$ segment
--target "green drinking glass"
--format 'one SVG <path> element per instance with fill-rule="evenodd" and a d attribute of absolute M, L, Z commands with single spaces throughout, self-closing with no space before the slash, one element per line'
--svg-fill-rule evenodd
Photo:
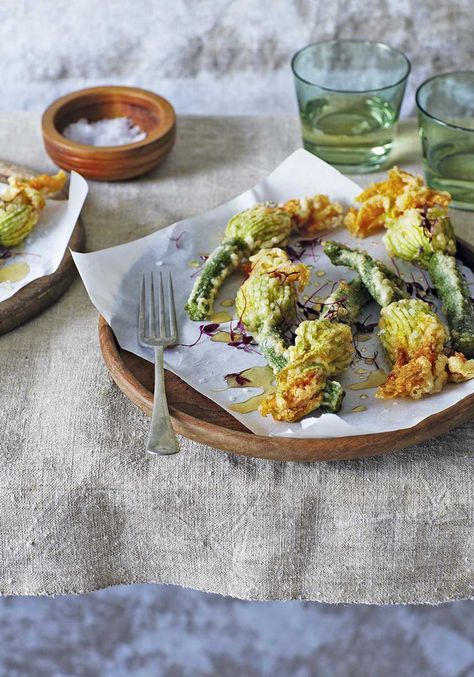
<path fill-rule="evenodd" d="M 442 74 L 427 80 L 418 89 L 416 93 L 417 112 L 426 179 L 428 185 L 435 189 L 448 191 L 453 198 L 452 207 L 474 211 L 474 71 L 465 71 Z"/>
<path fill-rule="evenodd" d="M 330 40 L 309 45 L 296 53 L 292 60 L 292 65 L 302 128 L 303 146 L 309 151 L 348 173 L 364 173 L 374 171 L 384 164 L 392 147 L 401 105 L 411 64 L 405 55 L 383 43 L 357 40 Z"/>

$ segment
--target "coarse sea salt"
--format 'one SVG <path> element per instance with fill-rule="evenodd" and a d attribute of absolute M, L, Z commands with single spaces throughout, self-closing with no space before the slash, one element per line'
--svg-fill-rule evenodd
<path fill-rule="evenodd" d="M 145 139 L 146 133 L 142 128 L 134 124 L 130 118 L 126 117 L 118 117 L 116 118 L 104 119 L 96 121 L 90 121 L 84 118 L 70 124 L 63 130 L 62 134 L 70 140 L 81 144 L 101 147 L 108 146 L 118 146 L 137 142 Z"/>

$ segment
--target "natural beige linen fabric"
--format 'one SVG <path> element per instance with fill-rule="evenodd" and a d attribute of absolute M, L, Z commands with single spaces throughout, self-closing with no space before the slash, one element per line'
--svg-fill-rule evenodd
<path fill-rule="evenodd" d="M 469 461 L 473 446 L 474 427 L 471 423 L 429 443 L 390 456 L 351 462 L 303 464 L 270 462 L 237 457 L 182 439 L 182 454 L 166 459 L 144 455 L 147 420 L 114 386 L 102 362 L 97 344 L 97 315 L 78 279 L 58 304 L 35 321 L 0 339 L 1 408 L 0 421 L 0 592 L 4 594 L 52 594 L 88 591 L 117 583 L 150 582 L 173 583 L 244 598 L 269 599 L 302 598 L 329 602 L 434 603 L 470 596 L 472 549 L 472 490 Z M 142 180 L 118 184 L 93 184 L 83 213 L 90 250 L 127 241 L 227 200 L 261 179 L 299 145 L 297 122 L 290 118 L 180 118 L 177 148 L 164 166 Z M 52 168 L 41 147 L 38 115 L 0 115 L 0 156 L 43 169 Z M 412 129 L 405 127 L 396 161 L 410 168 L 417 159 L 418 146 Z"/>

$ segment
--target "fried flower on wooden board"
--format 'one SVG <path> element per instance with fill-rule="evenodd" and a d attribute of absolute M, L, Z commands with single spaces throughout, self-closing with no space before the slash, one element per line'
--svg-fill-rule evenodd
<path fill-rule="evenodd" d="M 38 222 L 41 212 L 45 205 L 45 198 L 59 191 L 63 188 L 66 178 L 65 172 L 61 171 L 54 176 L 42 175 L 31 178 L 27 178 L 15 175 L 8 179 L 9 186 L 0 197 L 0 245 L 7 248 L 17 246 L 29 235 Z"/>
<path fill-rule="evenodd" d="M 464 381 L 474 377 L 474 360 L 467 360 L 460 352 L 448 357 L 446 347 L 449 335 L 448 330 L 426 302 L 416 299 L 405 299 L 390 304 L 381 310 L 379 338 L 392 364 L 392 370 L 386 381 L 379 389 L 376 396 L 382 399 L 402 397 L 420 398 L 424 395 L 439 392 L 449 380 L 456 382 Z"/>
<path fill-rule="evenodd" d="M 426 209 L 436 206 L 446 209 L 452 197 L 446 192 L 436 191 L 425 185 L 421 176 L 416 176 L 395 167 L 388 172 L 388 178 L 384 181 L 370 184 L 355 200 L 361 204 L 360 209 L 350 208 L 344 219 L 344 223 L 353 235 L 363 238 L 375 231 L 387 226 L 387 219 L 401 216 L 407 209 Z"/>
<path fill-rule="evenodd" d="M 341 372 L 350 365 L 353 355 L 352 333 L 349 326 L 344 324 L 324 319 L 303 322 L 297 327 L 295 344 L 289 347 L 286 353 L 288 364 L 277 376 L 276 389 L 258 408 L 262 416 L 271 415 L 276 420 L 295 422 L 318 407 L 323 411 L 338 411 L 344 394 L 340 384 L 329 380 L 331 376 Z"/>

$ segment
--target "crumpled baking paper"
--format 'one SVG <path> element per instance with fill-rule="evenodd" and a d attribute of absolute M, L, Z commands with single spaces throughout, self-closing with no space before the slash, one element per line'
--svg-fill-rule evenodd
<path fill-rule="evenodd" d="M 8 266 L 20 263 L 25 263 L 30 267 L 27 275 L 17 282 L 0 282 L 0 302 L 6 300 L 30 282 L 45 275 L 51 274 L 58 268 L 66 249 L 86 197 L 88 190 L 87 182 L 75 171 L 71 175 L 68 200 L 56 200 L 48 199 L 45 208 L 42 210 L 38 224 L 22 245 L 11 250 L 5 250 L 0 247 L 0 258 L 1 270 L 6 272 Z M 1 258 L 8 254 L 8 258 Z"/>
<path fill-rule="evenodd" d="M 304 150 L 298 150 L 288 157 L 273 173 L 252 189 L 232 200 L 204 214 L 181 221 L 148 236 L 123 245 L 88 254 L 72 253 L 92 302 L 111 326 L 122 348 L 153 361 L 153 352 L 137 342 L 137 321 L 139 293 L 143 272 L 173 273 L 180 345 L 165 351 L 165 366 L 197 390 L 227 410 L 254 433 L 271 436 L 310 438 L 335 437 L 392 431 L 413 426 L 424 419 L 454 404 L 474 391 L 474 381 L 448 386 L 440 393 L 418 401 L 398 399 L 386 401 L 375 399 L 375 389 L 351 390 L 349 386 L 362 383 L 377 366 L 370 361 L 373 357 L 380 368 L 389 369 L 375 334 L 358 342 L 359 357 L 340 379 L 347 393 L 339 415 L 315 413 L 296 423 L 275 422 L 269 417 L 263 418 L 257 411 L 242 415 L 229 408 L 262 391 L 254 388 L 226 388 L 225 375 L 266 363 L 258 353 L 212 341 L 205 333 L 198 342 L 200 327 L 213 321 L 198 323 L 189 320 L 183 308 L 203 260 L 220 242 L 226 222 L 236 213 L 261 201 L 281 201 L 322 193 L 348 206 L 360 191 L 360 187 L 329 165 Z M 335 282 L 342 278 L 349 280 L 353 275 L 349 270 L 332 266 L 320 246 L 308 247 L 302 260 L 312 266 L 312 287 L 303 293 L 307 297 L 318 287 L 320 297 L 327 296 Z M 332 232 L 328 237 L 357 246 L 362 246 L 379 259 L 389 261 L 380 234 L 357 243 L 344 228 Z M 220 303 L 234 298 L 243 277 L 235 273 L 223 286 L 214 312 L 234 311 Z M 373 303 L 364 309 L 361 319 L 370 323 L 378 321 L 379 310 Z M 416 280 L 423 284 L 422 272 L 409 264 L 400 266 L 406 280 L 414 275 Z M 218 329 L 228 331 L 230 325 L 223 323 Z"/>

